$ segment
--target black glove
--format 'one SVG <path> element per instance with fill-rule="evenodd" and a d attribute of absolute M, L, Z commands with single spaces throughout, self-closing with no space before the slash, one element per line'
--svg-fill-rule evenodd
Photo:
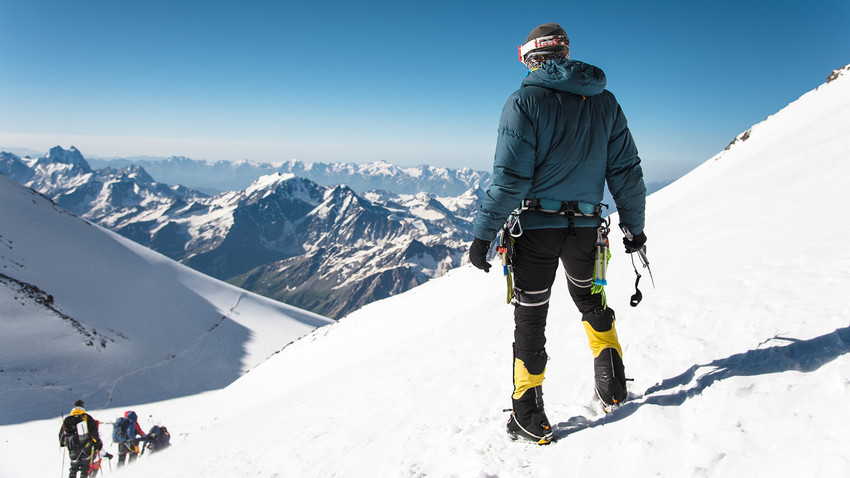
<path fill-rule="evenodd" d="M 482 240 L 476 237 L 472 243 L 469 250 L 469 256 L 470 262 L 477 268 L 484 270 L 484 272 L 489 272 L 490 265 L 486 257 L 490 247 L 490 241 Z"/>
<path fill-rule="evenodd" d="M 626 252 L 630 254 L 641 250 L 645 244 L 647 240 L 647 238 L 644 232 L 640 232 L 642 233 L 633 236 L 631 240 L 626 237 L 623 238 L 623 242 L 626 248 Z"/>

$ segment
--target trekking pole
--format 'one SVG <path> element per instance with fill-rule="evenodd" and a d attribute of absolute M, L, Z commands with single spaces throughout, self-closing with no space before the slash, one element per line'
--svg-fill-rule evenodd
<path fill-rule="evenodd" d="M 113 457 L 114 456 L 109 453 L 108 452 L 104 454 L 103 453 L 103 457 L 107 459 L 108 461 L 110 472 L 111 475 L 112 473 L 111 460 Z"/>
<path fill-rule="evenodd" d="M 65 456 L 66 447 L 62 446 L 60 446 L 62 453 L 62 463 L 60 471 L 60 477 L 64 477 L 66 472 L 64 468 Z M 61 417 L 63 425 L 63 431 L 62 435 L 64 440 L 64 414 L 61 414 Z"/>

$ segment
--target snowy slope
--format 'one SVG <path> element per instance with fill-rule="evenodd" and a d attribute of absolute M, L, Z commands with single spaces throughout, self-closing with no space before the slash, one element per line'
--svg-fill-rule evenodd
<path fill-rule="evenodd" d="M 76 397 L 83 397 L 90 406 L 107 406 L 165 399 L 224 387 L 268 356 L 314 328 L 329 323 L 328 319 L 251 294 L 203 275 L 62 210 L 42 196 L 0 175 L 0 338 L 0 424 L 50 417 Z"/>
<path fill-rule="evenodd" d="M 511 442 L 503 431 L 511 388 L 512 308 L 504 304 L 504 280 L 498 273 L 483 274 L 469 265 L 400 295 L 368 305 L 335 324 L 317 330 L 282 351 L 222 391 L 135 406 L 146 426 L 159 421 L 173 431 L 173 448 L 141 460 L 121 476 L 233 477 L 238 476 L 394 477 L 399 476 L 555 477 L 568 476 L 848 476 L 849 415 L 842 408 L 850 397 L 850 311 L 845 298 L 850 282 L 850 256 L 842 245 L 850 226 L 823 204 L 847 204 L 842 195 L 850 176 L 850 79 L 846 75 L 809 94 L 752 129 L 750 135 L 648 201 L 647 235 L 657 289 L 652 289 L 645 271 L 641 285 L 645 301 L 634 310 L 626 305 L 635 279 L 628 258 L 616 248 L 609 273 L 609 302 L 618 312 L 618 327 L 634 399 L 606 417 L 593 403 L 592 361 L 577 312 L 569 301 L 564 278 L 557 281 L 550 310 L 546 402 L 558 441 L 545 448 Z M 61 457 L 53 440 L 58 420 L 0 427 L 0 474 L 42 476 L 59 472 Z M 94 417 L 109 421 L 124 409 L 92 410 Z"/>

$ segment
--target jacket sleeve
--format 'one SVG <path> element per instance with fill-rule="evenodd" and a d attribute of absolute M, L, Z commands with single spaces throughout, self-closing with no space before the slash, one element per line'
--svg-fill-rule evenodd
<path fill-rule="evenodd" d="M 637 149 L 627 125 L 627 121 L 619 105 L 617 105 L 615 122 L 609 141 L 606 174 L 607 184 L 616 204 L 621 226 L 627 227 L 634 234 L 639 234 L 644 230 L 645 222 L 645 208 L 646 190 Z"/>
<path fill-rule="evenodd" d="M 138 435 L 145 436 L 145 434 L 138 422 L 136 422 L 135 427 L 135 433 Z"/>
<path fill-rule="evenodd" d="M 102 448 L 102 442 L 99 433 L 99 422 L 89 415 L 86 415 L 86 419 L 90 438 L 96 449 L 99 450 Z"/>
<path fill-rule="evenodd" d="M 491 241 L 495 238 L 511 211 L 520 205 L 530 187 L 534 171 L 535 155 L 535 136 L 533 123 L 523 107 L 522 100 L 517 95 L 513 95 L 504 106 L 499 126 L 495 154 L 492 181 L 474 221 L 473 232 L 476 238 Z"/>

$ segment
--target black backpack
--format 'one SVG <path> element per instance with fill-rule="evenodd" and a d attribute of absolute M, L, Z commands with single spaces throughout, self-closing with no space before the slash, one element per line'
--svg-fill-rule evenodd
<path fill-rule="evenodd" d="M 91 436 L 88 427 L 88 423 L 86 419 L 87 415 L 82 414 L 80 415 L 71 415 L 63 419 L 62 435 L 61 438 L 65 446 L 70 450 L 76 450 L 81 448 L 91 441 Z"/>

